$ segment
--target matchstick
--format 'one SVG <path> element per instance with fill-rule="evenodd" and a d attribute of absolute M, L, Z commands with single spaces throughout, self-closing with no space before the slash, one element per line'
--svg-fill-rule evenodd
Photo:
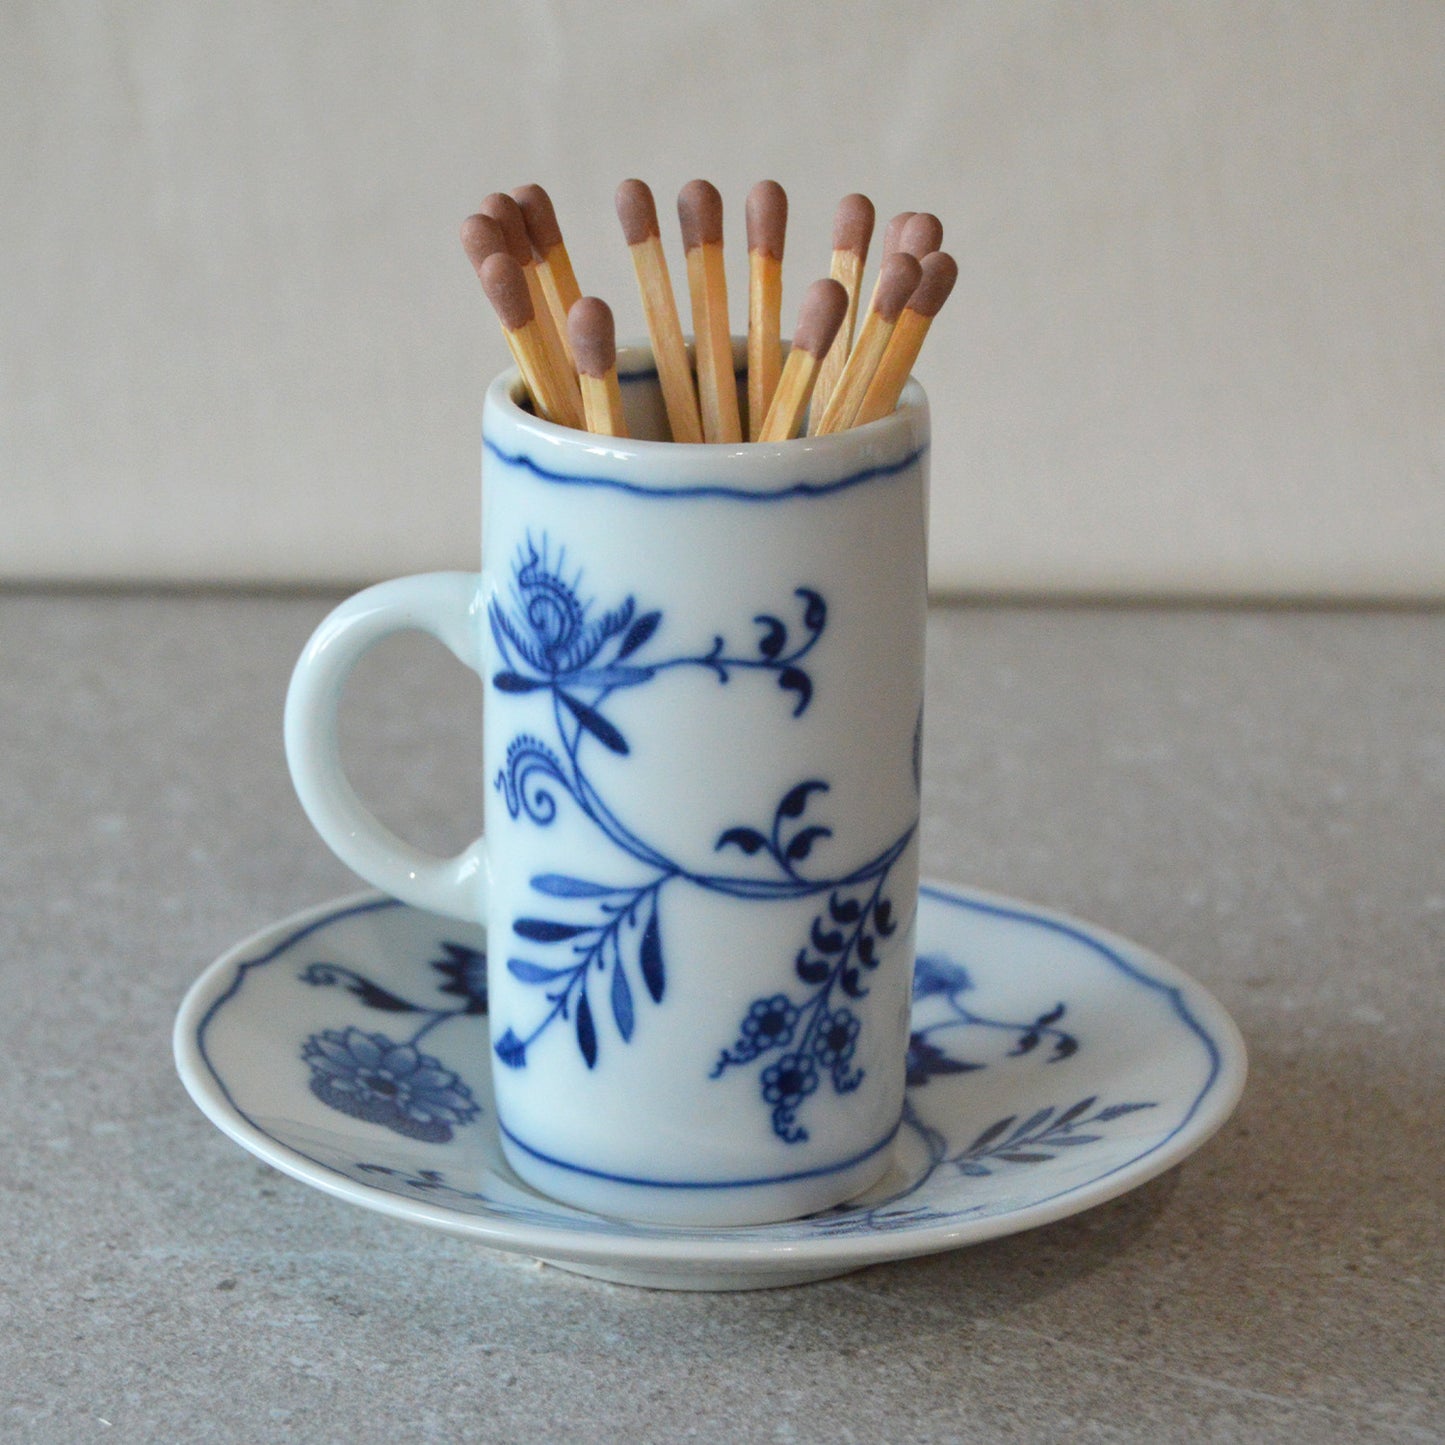
<path fill-rule="evenodd" d="M 921 261 L 927 255 L 940 250 L 943 242 L 943 229 L 941 221 L 932 213 L 913 213 L 900 229 L 896 249 L 906 251 Z"/>
<path fill-rule="evenodd" d="M 625 438 L 628 434 L 624 418 L 616 364 L 615 326 L 612 312 L 605 302 L 595 297 L 583 297 L 576 302 L 568 314 L 568 330 L 573 354 L 577 361 L 580 388 L 588 431 L 594 434 Z"/>
<path fill-rule="evenodd" d="M 461 225 L 461 238 L 464 249 L 480 280 L 485 262 L 493 255 L 508 253 L 500 228 L 491 217 L 478 213 L 467 218 Z M 512 337 L 504 325 L 503 331 L 516 364 L 521 372 L 534 409 L 541 415 L 548 415 L 540 391 L 534 384 L 535 374 L 530 364 L 524 367 Z"/>
<path fill-rule="evenodd" d="M 845 430 L 852 426 L 860 404 L 871 382 L 901 313 L 922 277 L 918 259 L 900 249 L 884 261 L 875 291 L 857 341 L 817 429 L 818 436 Z"/>
<path fill-rule="evenodd" d="M 498 224 L 508 251 L 521 267 L 552 381 L 550 388 L 558 409 L 556 419 L 562 424 L 580 429 L 584 427 L 582 404 L 576 376 L 541 284 L 522 212 L 516 201 L 507 193 L 496 192 L 485 198 L 479 210 Z"/>
<path fill-rule="evenodd" d="M 933 320 L 953 289 L 958 273 L 956 262 L 946 252 L 934 251 L 925 256 L 920 263 L 921 279 L 900 315 L 871 382 L 861 401 L 854 425 L 864 425 L 892 412 L 915 363 Z"/>
<path fill-rule="evenodd" d="M 828 278 L 813 282 L 806 294 L 799 313 L 790 350 L 771 404 L 756 440 L 764 442 L 785 441 L 795 436 L 814 390 L 821 366 L 842 324 L 848 305 L 846 289 L 838 280 Z"/>
<path fill-rule="evenodd" d="M 812 419 L 819 419 L 840 377 L 852 345 L 864 268 L 875 222 L 875 207 L 865 195 L 855 193 L 844 197 L 837 207 L 834 217 L 830 277 L 844 286 L 847 299 L 847 309 L 836 337 L 825 358 L 814 388 Z"/>
<path fill-rule="evenodd" d="M 905 211 L 899 213 L 890 219 L 885 228 L 880 259 L 880 265 L 899 249 L 904 228 L 916 213 L 911 211 Z"/>
<path fill-rule="evenodd" d="M 677 202 L 686 256 L 696 355 L 698 388 L 704 441 L 714 443 L 737 443 L 742 437 L 729 326 L 723 251 L 723 204 L 717 189 L 706 180 L 693 180 L 683 187 Z"/>
<path fill-rule="evenodd" d="M 747 350 L 747 391 L 749 407 L 749 438 L 758 440 L 782 370 L 781 336 L 782 263 L 788 211 L 787 195 L 777 181 L 765 180 L 754 185 L 747 196 L 746 209 L 749 267 L 749 320 Z"/>
<path fill-rule="evenodd" d="M 571 362 L 576 366 L 568 335 L 568 320 L 572 307 L 582 296 L 550 197 L 544 188 L 535 183 L 516 188 L 512 194 L 520 209 L 536 260 L 536 270 L 547 304 Z"/>
<path fill-rule="evenodd" d="M 555 385 L 530 292 L 520 265 L 504 247 L 486 256 L 478 269 L 483 288 L 498 316 L 511 352 L 540 415 L 547 421 L 559 421 L 557 397 L 552 389 Z"/>
<path fill-rule="evenodd" d="M 703 440 L 697 397 L 660 233 L 652 191 L 642 180 L 628 179 L 616 191 L 616 209 L 631 254 L 673 441 L 700 444 Z"/>

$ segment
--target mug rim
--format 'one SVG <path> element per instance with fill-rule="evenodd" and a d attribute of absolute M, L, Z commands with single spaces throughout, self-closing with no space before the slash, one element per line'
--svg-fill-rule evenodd
<path fill-rule="evenodd" d="M 483 447 L 504 462 L 523 465 L 545 480 L 618 486 L 633 493 L 680 496 L 744 494 L 762 498 L 830 492 L 902 470 L 923 458 L 929 446 L 929 405 L 922 386 L 911 375 L 893 412 L 873 422 L 825 436 L 801 436 L 780 442 L 694 443 L 601 436 L 545 420 L 519 403 L 524 384 L 515 365 L 499 374 L 486 390 L 483 414 Z M 658 378 L 651 347 L 644 342 L 618 346 L 618 382 L 624 387 Z M 746 361 L 746 338 L 733 337 L 734 366 L 740 376 Z M 506 450 L 499 442 L 497 433 L 506 435 Z"/>

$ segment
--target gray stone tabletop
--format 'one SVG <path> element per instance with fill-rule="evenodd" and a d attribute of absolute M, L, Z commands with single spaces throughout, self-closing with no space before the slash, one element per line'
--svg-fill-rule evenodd
<path fill-rule="evenodd" d="M 22 1441 L 535 1441 L 1408 1440 L 1441 1439 L 1445 1344 L 1442 987 L 1445 971 L 1445 614 L 961 606 L 931 617 L 924 854 L 926 872 L 1069 911 L 1142 943 L 1200 979 L 1231 1011 L 1250 1045 L 1251 1079 L 1234 1119 L 1184 1165 L 1107 1205 L 1039 1230 L 808 1286 L 732 1295 L 661 1293 L 595 1282 L 360 1211 L 272 1171 L 220 1135 L 189 1102 L 172 1069 L 168 1032 L 183 991 L 214 956 L 262 925 L 358 886 L 312 833 L 291 794 L 281 749 L 280 710 L 291 662 L 330 601 L 320 596 L 0 595 L 0 1350 L 0 1438 Z M 431 847 L 461 843 L 480 816 L 478 685 L 429 641 L 396 638 L 363 663 L 343 716 L 348 764 L 389 823 Z"/>

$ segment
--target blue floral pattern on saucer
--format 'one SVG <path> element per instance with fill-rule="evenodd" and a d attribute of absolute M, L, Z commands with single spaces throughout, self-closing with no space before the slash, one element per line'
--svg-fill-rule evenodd
<path fill-rule="evenodd" d="M 1106 934 L 1043 910 L 927 884 L 921 897 L 905 1115 L 888 1175 L 859 1200 L 803 1220 L 733 1229 L 661 1227 L 607 1220 L 547 1199 L 518 1182 L 502 1159 L 490 1102 L 483 934 L 375 895 L 334 904 L 269 929 L 223 956 L 193 987 L 176 1021 L 176 1057 L 182 1077 L 199 1106 L 225 1133 L 285 1172 L 352 1202 L 599 1277 L 664 1287 L 722 1289 L 797 1283 L 887 1260 L 957 1247 L 1062 1217 L 1135 1187 L 1196 1149 L 1227 1117 L 1244 1085 L 1244 1047 L 1229 1017 L 1201 988 L 1164 962 Z M 738 1033 L 778 1063 L 793 1051 L 802 1014 L 781 994 L 756 1002 Z M 851 1031 L 843 1024 L 825 1037 L 826 1056 L 845 1064 Z"/>

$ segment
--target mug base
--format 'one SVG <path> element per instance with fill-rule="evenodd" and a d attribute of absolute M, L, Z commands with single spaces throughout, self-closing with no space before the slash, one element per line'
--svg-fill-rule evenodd
<path fill-rule="evenodd" d="M 868 1189 L 882 1177 L 892 1161 L 894 1136 L 890 1135 L 877 1147 L 835 1169 L 812 1171 L 779 1179 L 734 1183 L 649 1182 L 621 1179 L 551 1161 L 513 1140 L 503 1129 L 500 1143 L 507 1163 L 524 1183 L 561 1203 L 627 1223 L 707 1227 L 731 1227 L 777 1223 L 806 1216 L 839 1205 Z"/>

